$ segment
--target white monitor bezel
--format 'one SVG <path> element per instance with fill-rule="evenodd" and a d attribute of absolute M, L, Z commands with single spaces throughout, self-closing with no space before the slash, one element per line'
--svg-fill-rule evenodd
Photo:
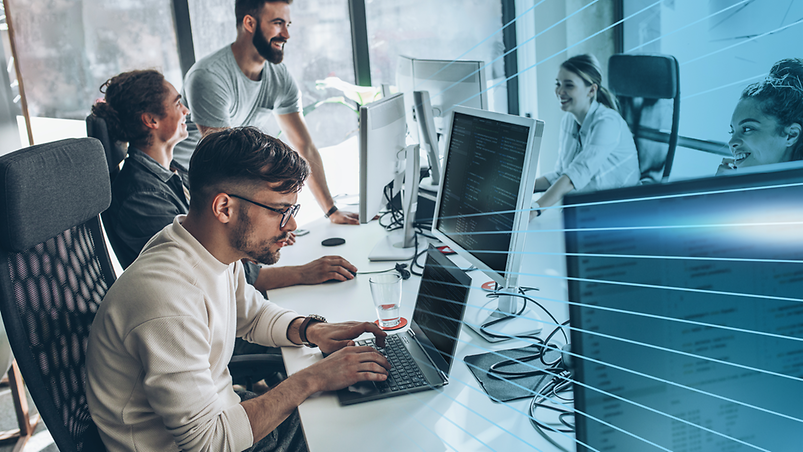
<path fill-rule="evenodd" d="M 420 86 L 420 84 L 430 82 L 424 77 L 416 74 L 416 65 L 422 65 L 439 64 L 443 67 L 454 65 L 468 65 L 471 72 L 475 72 L 478 77 L 479 99 L 481 108 L 485 110 L 489 109 L 489 102 L 487 88 L 487 80 L 485 72 L 485 62 L 481 60 L 447 60 L 415 58 L 398 54 L 396 73 L 396 81 L 397 87 L 405 96 L 405 102 L 407 122 L 411 139 L 415 142 L 420 142 L 419 131 L 415 123 L 413 91 L 427 90 L 431 97 L 440 94 L 431 92 L 427 89 Z M 438 122 L 443 121 L 445 127 L 449 127 L 449 115 L 456 105 L 452 105 L 440 115 L 434 116 Z M 401 75 L 408 79 L 400 81 L 400 73 L 403 65 L 405 73 Z M 442 106 L 441 102 L 432 103 L 432 105 Z M 455 79 L 452 83 L 457 82 Z"/>
<path fill-rule="evenodd" d="M 529 222 L 530 206 L 535 183 L 541 141 L 545 124 L 541 120 L 465 107 L 455 107 L 449 117 L 446 139 L 445 159 L 442 168 L 442 178 L 437 195 L 431 231 L 433 235 L 490 277 L 496 282 L 504 287 L 515 287 L 518 278 L 526 234 L 527 226 Z M 451 136 L 455 114 L 460 114 L 488 119 L 501 122 L 528 127 L 529 131 L 524 159 L 525 163 L 519 188 L 514 219 L 513 228 L 504 275 L 491 268 L 439 230 L 440 211 L 444 188 L 448 171 Z"/>
<path fill-rule="evenodd" d="M 380 194 L 380 200 L 376 200 L 376 193 L 371 194 L 370 189 L 375 188 L 379 184 L 372 184 L 369 178 L 375 179 L 379 178 L 384 181 L 383 187 L 394 180 L 399 171 L 404 172 L 404 167 L 396 168 L 399 155 L 405 148 L 405 125 L 400 128 L 398 145 L 391 150 L 389 146 L 394 144 L 383 139 L 377 144 L 373 144 L 371 129 L 372 125 L 371 113 L 393 102 L 400 102 L 403 113 L 404 108 L 403 93 L 398 93 L 389 97 L 361 106 L 359 112 L 360 120 L 359 143 L 359 185 L 360 189 L 359 206 L 359 221 L 363 224 L 370 222 L 382 208 L 384 194 Z M 376 149 L 376 146 L 384 146 L 387 152 L 386 159 L 391 152 L 395 152 L 393 167 L 393 171 L 382 171 L 382 175 L 375 167 L 369 172 L 369 162 L 372 157 L 378 157 L 375 149 L 372 153 L 371 148 Z M 405 116 L 403 114 L 397 121 L 406 124 Z M 394 191 L 399 189 L 394 187 Z"/>

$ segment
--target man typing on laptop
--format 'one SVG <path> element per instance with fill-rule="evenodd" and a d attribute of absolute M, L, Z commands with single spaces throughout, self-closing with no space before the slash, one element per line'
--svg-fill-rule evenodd
<path fill-rule="evenodd" d="M 306 162 L 286 145 L 252 128 L 237 128 L 211 134 L 200 143 L 194 155 L 190 171 L 191 201 L 188 215 L 180 216 L 148 242 L 141 254 L 109 290 L 95 318 L 87 349 L 87 399 L 93 418 L 109 451 L 157 450 L 232 451 L 306 450 L 295 408 L 314 392 L 340 389 L 361 381 L 385 381 L 390 365 L 382 355 L 369 347 L 354 347 L 353 339 L 365 332 L 373 333 L 379 346 L 384 346 L 385 333 L 371 322 L 330 324 L 318 317 L 304 317 L 270 303 L 246 282 L 241 259 L 250 259 L 270 265 L 276 261 L 287 234 L 296 227 L 293 217 L 298 210 L 297 193 L 310 171 Z M 233 392 L 227 365 L 233 352 L 235 336 L 267 346 L 318 346 L 330 356 L 292 375 L 264 395 L 253 398 Z"/>

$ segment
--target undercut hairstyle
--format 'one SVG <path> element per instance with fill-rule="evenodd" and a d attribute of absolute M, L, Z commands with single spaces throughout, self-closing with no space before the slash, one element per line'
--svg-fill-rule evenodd
<path fill-rule="evenodd" d="M 803 65 L 799 58 L 780 60 L 773 67 L 769 75 L 764 80 L 747 86 L 742 92 L 741 100 L 752 99 L 758 102 L 758 106 L 762 113 L 775 119 L 778 123 L 777 134 L 782 135 L 785 128 L 795 123 L 803 127 Z M 792 149 L 792 160 L 803 160 L 803 136 L 800 136 Z"/>
<path fill-rule="evenodd" d="M 235 14 L 236 24 L 238 28 L 241 26 L 246 15 L 249 15 L 258 19 L 262 8 L 265 3 L 285 3 L 291 5 L 293 0 L 235 0 Z"/>
<path fill-rule="evenodd" d="M 602 73 L 601 66 L 597 58 L 589 54 L 583 54 L 574 56 L 565 61 L 561 65 L 562 68 L 579 76 L 584 82 L 586 86 L 597 85 L 596 101 L 618 112 L 619 110 L 617 101 L 610 91 L 602 85 Z"/>
<path fill-rule="evenodd" d="M 166 85 L 164 76 L 156 70 L 135 70 L 117 75 L 106 81 L 100 88 L 100 92 L 104 94 L 104 100 L 96 103 L 92 106 L 92 113 L 105 120 L 112 140 L 134 143 L 148 143 L 150 139 L 150 131 L 142 121 L 141 114 L 148 113 L 161 118 L 165 116 L 164 101 L 169 91 Z"/>
<path fill-rule="evenodd" d="M 190 209 L 201 209 L 218 194 L 236 190 L 238 195 L 247 196 L 271 183 L 272 190 L 282 193 L 299 192 L 310 172 L 309 164 L 296 152 L 283 142 L 268 135 L 253 127 L 236 127 L 209 134 L 202 139 L 194 152 L 190 163 L 189 180 L 191 199 Z"/>

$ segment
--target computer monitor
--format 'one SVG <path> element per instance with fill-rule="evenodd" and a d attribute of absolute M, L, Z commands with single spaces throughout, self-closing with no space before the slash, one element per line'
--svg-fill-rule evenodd
<path fill-rule="evenodd" d="M 542 121 L 516 116 L 462 107 L 454 107 L 446 139 L 446 156 L 442 182 L 438 191 L 432 228 L 434 235 L 485 273 L 508 292 L 516 290 L 520 263 L 529 216 L 539 151 L 544 125 Z M 498 305 L 492 304 L 478 308 L 468 307 L 465 322 L 489 340 L 501 339 L 485 333 L 488 322 L 518 313 L 523 300 L 503 296 L 498 298 Z M 536 317 L 535 312 L 523 311 L 519 317 L 499 324 L 496 328 L 504 328 L 519 335 L 540 330 L 540 324 L 529 320 Z"/>
<path fill-rule="evenodd" d="M 399 93 L 360 107 L 360 142 L 359 146 L 360 166 L 360 192 L 359 221 L 364 224 L 372 220 L 384 206 L 402 191 L 401 201 L 403 217 L 401 229 L 383 238 L 368 255 L 371 261 L 395 261 L 412 259 L 416 252 L 413 222 L 418 191 L 419 159 L 419 149 L 417 145 L 405 146 L 405 123 L 403 94 Z"/>
<path fill-rule="evenodd" d="M 803 168 L 780 172 L 725 176 L 567 196 L 564 200 L 573 363 L 578 451 L 603 449 L 607 451 L 798 450 L 803 433 L 803 405 L 799 400 L 803 390 L 803 207 Z"/>
<path fill-rule="evenodd" d="M 398 175 L 404 173 L 404 155 L 406 130 L 403 95 L 398 93 L 389 97 L 361 106 L 359 112 L 360 129 L 359 142 L 360 185 L 359 216 L 360 223 L 365 224 L 372 220 L 387 202 L 386 198 L 385 187 L 394 181 Z M 400 189 L 400 184 L 393 184 L 396 194 Z"/>
<path fill-rule="evenodd" d="M 426 151 L 432 173 L 431 177 L 437 179 L 440 152 L 437 136 L 444 133 L 452 108 L 458 105 L 480 109 L 488 109 L 487 84 L 483 68 L 485 65 L 483 61 L 418 59 L 399 55 L 397 63 L 396 83 L 398 88 L 405 96 L 405 112 L 411 138 L 414 142 L 419 142 Z M 421 99 L 416 99 L 414 92 L 427 92 L 429 105 L 425 110 Z M 437 191 L 438 180 L 429 180 L 420 187 L 430 191 Z M 435 128 L 426 130 L 428 116 Z"/>

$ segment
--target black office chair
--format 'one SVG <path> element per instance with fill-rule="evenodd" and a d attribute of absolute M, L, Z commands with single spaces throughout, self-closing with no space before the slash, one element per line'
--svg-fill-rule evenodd
<path fill-rule="evenodd" d="M 127 152 L 127 148 L 126 143 L 111 140 L 106 122 L 103 118 L 90 114 L 86 119 L 87 136 L 99 139 L 103 147 L 110 176 L 111 183 L 120 171 L 120 163 L 125 159 Z"/>
<path fill-rule="evenodd" d="M 58 448 L 62 451 L 101 451 L 105 450 L 87 407 L 85 391 L 85 352 L 90 327 L 101 300 L 115 278 L 101 231 L 98 215 L 109 206 L 111 197 L 108 171 L 100 142 L 90 138 L 64 140 L 25 148 L 0 158 L 0 309 L 12 349 L 32 397 Z"/>
<path fill-rule="evenodd" d="M 608 79 L 609 87 L 618 99 L 622 116 L 628 124 L 633 134 L 638 153 L 642 183 L 655 183 L 667 179 L 671 171 L 678 139 L 680 102 L 679 67 L 676 59 L 669 55 L 651 55 L 615 54 L 609 58 Z"/>
<path fill-rule="evenodd" d="M 127 147 L 126 143 L 111 140 L 106 122 L 103 118 L 90 114 L 86 119 L 87 136 L 98 139 L 101 143 L 104 151 L 106 164 L 108 170 L 110 185 L 120 171 L 120 165 L 127 155 Z M 121 240 L 115 230 L 107 225 L 111 225 L 108 210 L 104 210 L 101 215 L 102 225 L 105 231 L 112 249 L 117 253 L 124 248 Z"/>

